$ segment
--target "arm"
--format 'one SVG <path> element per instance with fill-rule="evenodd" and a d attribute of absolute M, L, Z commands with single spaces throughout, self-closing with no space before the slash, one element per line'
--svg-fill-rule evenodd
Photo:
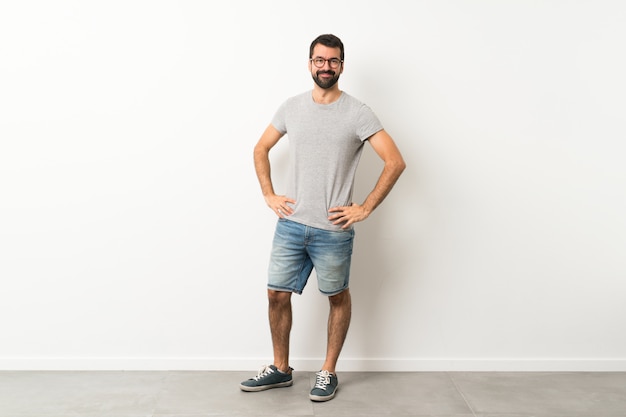
<path fill-rule="evenodd" d="M 333 221 L 333 225 L 344 223 L 343 228 L 348 228 L 351 224 L 365 220 L 382 202 L 389 193 L 406 166 L 401 154 L 390 135 L 384 131 L 384 129 L 369 137 L 369 142 L 377 154 L 384 161 L 384 168 L 374 188 L 366 198 L 362 205 L 354 203 L 350 206 L 332 208 L 328 211 L 332 214 L 328 218 Z"/>
<path fill-rule="evenodd" d="M 282 196 L 275 195 L 271 179 L 271 170 L 269 158 L 269 153 L 272 147 L 280 140 L 283 135 L 270 124 L 266 129 L 257 143 L 254 148 L 254 163 L 256 172 L 266 204 L 282 219 L 285 215 L 290 215 L 294 210 L 286 203 L 294 204 L 295 200 Z"/>

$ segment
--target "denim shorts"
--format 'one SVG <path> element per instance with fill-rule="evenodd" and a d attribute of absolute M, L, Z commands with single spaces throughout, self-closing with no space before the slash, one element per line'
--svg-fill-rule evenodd
<path fill-rule="evenodd" d="M 335 295 L 348 288 L 354 236 L 354 228 L 343 231 L 330 231 L 308 226 L 285 219 L 279 219 L 277 223 L 270 260 L 268 278 L 268 288 L 273 290 L 291 292 L 301 294 L 306 285 L 313 268 L 315 268 L 319 291 L 326 295 Z"/>

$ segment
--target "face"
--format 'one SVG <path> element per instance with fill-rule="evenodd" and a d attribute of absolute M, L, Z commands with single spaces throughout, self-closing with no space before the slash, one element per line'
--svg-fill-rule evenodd
<path fill-rule="evenodd" d="M 310 59 L 309 62 L 309 69 L 311 72 L 312 77 L 315 83 L 322 89 L 328 89 L 334 86 L 339 79 L 339 77 L 343 70 L 343 63 L 340 63 L 337 68 L 332 68 L 330 62 L 327 60 L 335 59 L 340 60 L 340 48 L 330 48 L 318 43 L 314 48 L 312 59 L 318 58 L 322 58 L 326 60 L 321 68 L 316 67 Z"/>

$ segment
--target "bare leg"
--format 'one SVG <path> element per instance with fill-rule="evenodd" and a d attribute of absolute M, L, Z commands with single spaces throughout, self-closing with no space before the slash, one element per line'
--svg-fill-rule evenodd
<path fill-rule="evenodd" d="M 272 338 L 274 357 L 274 364 L 281 372 L 289 372 L 289 340 L 292 323 L 291 292 L 284 292 L 268 290 L 269 310 L 269 319 Z"/>
<path fill-rule="evenodd" d="M 328 334 L 326 360 L 321 370 L 326 370 L 331 373 L 335 373 L 336 364 L 347 334 L 351 317 L 351 298 L 349 290 L 347 289 L 340 293 L 329 297 L 330 309 L 328 324 Z"/>

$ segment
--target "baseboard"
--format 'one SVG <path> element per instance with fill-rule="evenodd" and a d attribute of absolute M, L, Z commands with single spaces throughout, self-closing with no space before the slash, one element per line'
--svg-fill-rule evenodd
<path fill-rule="evenodd" d="M 377 372 L 381 371 L 394 372 L 626 372 L 626 358 L 591 359 L 587 358 L 575 359 L 548 358 L 544 359 L 494 359 L 400 358 L 377 358 L 373 359 L 341 358 L 338 365 L 338 369 L 345 372 Z M 171 370 L 192 371 L 244 371 L 255 370 L 268 362 L 268 358 L 174 358 L 170 357 L 158 358 L 123 357 L 9 357 L 0 357 L 0 370 L 48 370 L 52 371 L 65 370 L 85 371 L 89 370 L 162 371 Z M 298 371 L 317 371 L 323 362 L 322 358 L 294 358 L 290 364 Z"/>

